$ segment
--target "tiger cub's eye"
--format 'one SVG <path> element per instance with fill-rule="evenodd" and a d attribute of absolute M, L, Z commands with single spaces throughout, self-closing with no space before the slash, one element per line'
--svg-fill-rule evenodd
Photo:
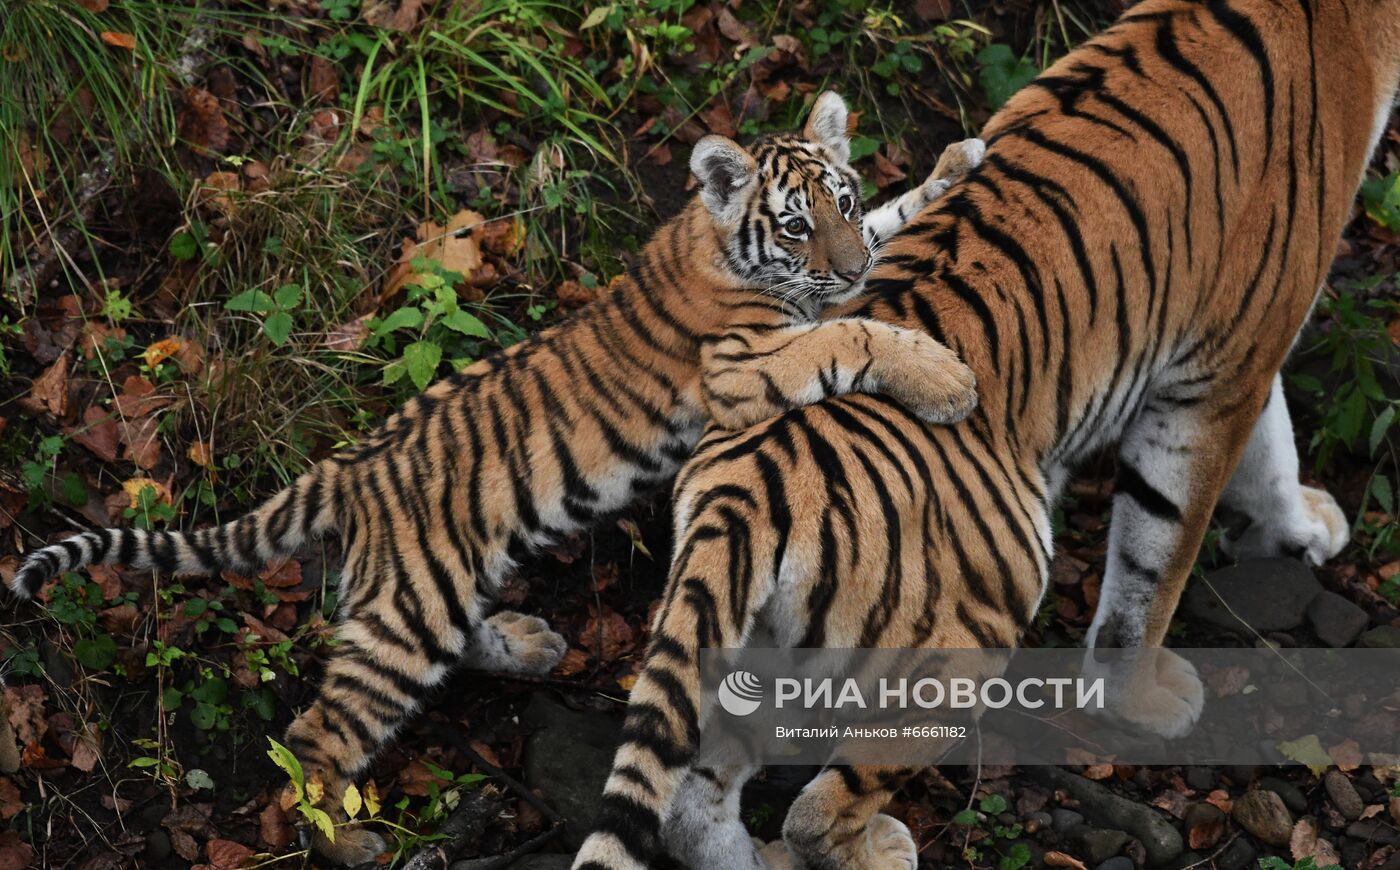
<path fill-rule="evenodd" d="M 842 194 L 838 199 L 837 203 L 839 209 L 843 215 L 849 215 L 854 205 L 854 198 L 849 194 Z"/>
<path fill-rule="evenodd" d="M 809 228 L 806 220 L 800 217 L 794 217 L 789 219 L 783 224 L 783 228 L 786 233 L 792 236 L 801 236 L 806 234 Z"/>

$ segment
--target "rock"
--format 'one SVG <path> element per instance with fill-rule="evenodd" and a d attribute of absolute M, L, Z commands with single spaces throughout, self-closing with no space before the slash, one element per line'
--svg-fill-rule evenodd
<path fill-rule="evenodd" d="M 1182 817 L 1182 824 L 1189 843 L 1193 848 L 1210 849 L 1216 846 L 1225 830 L 1225 814 L 1221 809 L 1212 804 L 1203 801 L 1190 804 L 1186 809 Z"/>
<path fill-rule="evenodd" d="M 1368 648 L 1400 648 L 1400 627 L 1389 625 L 1381 625 L 1362 633 L 1355 644 L 1359 647 Z"/>
<path fill-rule="evenodd" d="M 568 870 L 572 862 L 572 856 L 557 854 L 531 854 L 523 857 L 508 866 L 508 870 Z M 454 862 L 451 866 L 451 870 L 481 870 L 485 868 L 495 866 L 498 859 L 494 857 L 465 860 Z"/>
<path fill-rule="evenodd" d="M 1209 862 L 1209 858 L 1201 853 L 1193 851 L 1189 851 L 1184 853 L 1168 866 L 1168 870 L 1198 870 L 1202 867 L 1208 866 Z"/>
<path fill-rule="evenodd" d="M 1117 856 L 1109 859 L 1098 865 L 1094 870 L 1134 870 L 1134 865 L 1131 859 L 1123 856 Z"/>
<path fill-rule="evenodd" d="M 1041 811 L 1030 814 L 1026 822 L 1025 829 L 1027 833 L 1036 833 L 1042 830 L 1051 829 L 1053 826 L 1053 816 L 1049 813 Z"/>
<path fill-rule="evenodd" d="M 1303 813 L 1307 808 L 1307 801 L 1301 790 L 1291 782 L 1274 777 L 1267 776 L 1260 778 L 1259 783 L 1260 788 L 1273 792 L 1281 798 L 1288 809 L 1295 813 Z"/>
<path fill-rule="evenodd" d="M 1344 818 L 1350 821 L 1358 820 L 1365 807 L 1364 802 L 1348 777 L 1337 769 L 1328 772 L 1324 778 L 1324 786 L 1333 803 Z"/>
<path fill-rule="evenodd" d="M 1393 845 L 1400 842 L 1400 834 L 1392 825 L 1378 817 L 1352 822 L 1345 830 L 1346 836 L 1374 845 Z"/>
<path fill-rule="evenodd" d="M 1307 616 L 1315 632 L 1322 641 L 1332 647 L 1345 647 L 1351 644 L 1369 623 L 1369 616 L 1366 611 L 1341 595 L 1328 591 L 1323 591 L 1314 598 L 1307 611 Z"/>
<path fill-rule="evenodd" d="M 1235 801 L 1231 815 L 1235 822 L 1256 837 L 1271 845 L 1284 846 L 1289 845 L 1293 824 L 1293 819 L 1287 807 L 1279 795 L 1271 791 L 1260 789 L 1247 792 Z"/>
<path fill-rule="evenodd" d="M 1380 866 L 1379 870 L 1400 870 L 1400 852 L 1397 852 L 1390 857 L 1385 863 Z"/>
<path fill-rule="evenodd" d="M 1063 808 L 1056 808 L 1051 811 L 1052 827 L 1055 832 L 1063 834 L 1084 822 L 1084 816 L 1077 812 Z"/>
<path fill-rule="evenodd" d="M 1126 832 L 1137 838 L 1145 848 L 1148 864 L 1154 866 L 1170 862 L 1184 851 L 1181 835 L 1170 821 L 1153 807 L 1118 796 L 1102 785 L 1055 767 L 1031 768 L 1034 775 L 1044 778 L 1054 787 L 1062 789 L 1080 802 L 1080 809 L 1085 817 L 1094 823 L 1104 827 Z"/>
<path fill-rule="evenodd" d="M 157 829 L 146 834 L 146 841 L 143 853 L 147 866 L 162 866 L 170 857 L 172 849 L 168 834 L 164 831 Z M 168 811 L 168 803 L 162 807 Z"/>
<path fill-rule="evenodd" d="M 1311 570 L 1300 561 L 1284 558 L 1269 558 L 1246 561 L 1208 574 L 1204 582 L 1196 582 L 1187 591 L 1183 605 L 1188 616 L 1237 633 L 1286 631 L 1302 624 L 1309 605 L 1322 589 Z"/>
<path fill-rule="evenodd" d="M 1091 829 L 1084 832 L 1079 838 L 1082 854 L 1087 863 L 1095 864 L 1103 862 L 1121 852 L 1130 838 L 1128 834 L 1122 831 L 1105 829 Z"/>
<path fill-rule="evenodd" d="M 528 786 L 543 791 L 546 802 L 568 821 L 562 840 L 576 850 L 590 830 L 611 765 L 621 724 L 605 716 L 574 711 L 545 695 L 536 693 L 522 713 L 522 721 L 531 732 L 526 742 L 524 767 L 525 781 Z"/>
<path fill-rule="evenodd" d="M 1199 792 L 1209 792 L 1215 785 L 1217 778 L 1216 772 L 1212 768 L 1197 766 L 1187 767 L 1185 774 L 1185 781 L 1190 788 Z"/>
<path fill-rule="evenodd" d="M 1220 870 L 1243 870 L 1247 867 L 1253 867 L 1255 863 L 1256 851 L 1253 846 L 1244 839 L 1240 838 L 1233 841 L 1224 851 L 1216 861 L 1216 867 Z"/>

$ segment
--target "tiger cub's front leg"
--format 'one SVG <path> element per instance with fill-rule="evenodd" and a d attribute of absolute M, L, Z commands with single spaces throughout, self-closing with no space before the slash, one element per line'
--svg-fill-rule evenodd
<path fill-rule="evenodd" d="M 960 421 L 977 405 L 975 375 L 949 348 L 922 332 L 871 320 L 848 318 L 761 331 L 751 329 L 733 330 L 702 347 L 702 398 L 713 421 L 728 429 L 745 428 L 796 407 L 852 392 L 883 393 L 897 400 L 928 422 L 945 424 Z"/>
<path fill-rule="evenodd" d="M 981 139 L 972 138 L 951 144 L 946 147 L 932 172 L 921 185 L 906 192 L 895 199 L 867 213 L 864 218 L 862 228 L 867 245 L 874 249 L 897 233 L 917 214 L 941 196 L 955 183 L 980 164 L 987 146 Z"/>

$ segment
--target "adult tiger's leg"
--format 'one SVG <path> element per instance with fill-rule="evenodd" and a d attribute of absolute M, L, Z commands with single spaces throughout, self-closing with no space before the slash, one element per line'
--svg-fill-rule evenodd
<path fill-rule="evenodd" d="M 1161 390 L 1130 425 L 1120 445 L 1106 568 L 1097 610 L 1087 641 L 1094 648 L 1156 648 L 1162 643 L 1219 496 L 1244 449 L 1271 382 L 1264 380 L 1251 396 L 1249 388 L 1232 383 L 1228 389 Z M 1107 656 L 1088 655 L 1086 666 L 1109 679 L 1108 707 L 1117 715 L 1163 736 L 1174 737 L 1186 733 L 1199 717 L 1203 702 L 1202 685 L 1191 664 L 1166 649 L 1152 649 L 1127 656 L 1108 667 Z"/>
<path fill-rule="evenodd" d="M 663 823 L 662 837 L 667 853 L 687 867 L 696 868 L 725 867 L 734 870 L 764 870 L 765 866 L 740 815 L 740 799 L 743 786 L 757 770 L 755 766 L 739 764 L 721 767 L 692 767 L 678 789 L 674 807 Z"/>
<path fill-rule="evenodd" d="M 1221 507 L 1243 523 L 1243 529 L 1222 539 L 1222 545 L 1229 554 L 1242 559 L 1289 555 L 1317 565 L 1335 556 L 1346 545 L 1350 530 L 1345 516 L 1333 497 L 1323 490 L 1302 485 L 1299 480 L 1299 464 L 1293 430 L 1282 389 L 1281 376 L 1276 376 L 1265 408 L 1257 422 L 1242 458 L 1221 497 Z"/>

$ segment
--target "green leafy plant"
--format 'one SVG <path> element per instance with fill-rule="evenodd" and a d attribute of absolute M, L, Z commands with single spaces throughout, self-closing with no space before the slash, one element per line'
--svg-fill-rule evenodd
<path fill-rule="evenodd" d="M 994 42 L 982 49 L 976 56 L 976 62 L 979 68 L 978 79 L 989 107 L 995 110 L 1004 105 L 1014 93 L 1034 78 L 1039 73 L 1031 59 L 1017 56 L 1008 45 Z"/>
<path fill-rule="evenodd" d="M 1268 856 L 1259 859 L 1258 867 L 1262 870 L 1341 870 L 1340 865 L 1333 864 L 1318 866 L 1313 857 L 1305 857 L 1291 864 L 1284 859 L 1274 856 Z"/>
<path fill-rule="evenodd" d="M 1392 232 L 1400 232 L 1400 171 L 1393 171 L 1383 177 L 1370 176 L 1364 180 L 1361 187 L 1361 199 L 1367 215 L 1374 221 Z"/>
<path fill-rule="evenodd" d="M 407 303 L 382 318 L 371 321 L 371 336 L 376 343 L 394 353 L 405 334 L 409 339 L 398 352 L 399 356 L 384 367 L 383 383 L 394 384 L 406 375 L 419 391 L 436 378 L 439 365 L 446 356 L 456 369 L 466 365 L 481 348 L 481 342 L 493 338 L 493 332 L 479 317 L 462 307 L 453 285 L 463 277 L 426 258 L 419 257 L 412 261 L 419 277 L 407 289 Z"/>
<path fill-rule="evenodd" d="M 263 333 L 275 344 L 281 346 L 287 344 L 293 325 L 293 313 L 302 301 L 302 287 L 292 282 L 280 286 L 270 295 L 260 290 L 254 289 L 238 294 L 225 303 L 225 309 L 231 311 L 265 314 L 262 324 Z"/>

